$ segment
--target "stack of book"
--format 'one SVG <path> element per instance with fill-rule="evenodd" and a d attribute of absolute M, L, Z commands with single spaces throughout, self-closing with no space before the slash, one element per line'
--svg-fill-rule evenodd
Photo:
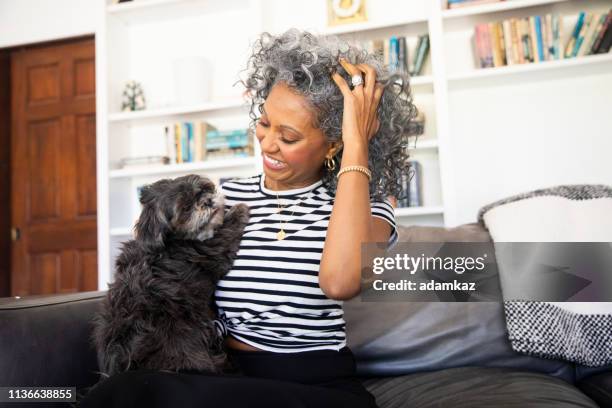
<path fill-rule="evenodd" d="M 205 144 L 206 148 L 205 153 L 207 159 L 235 157 L 249 157 L 254 155 L 253 139 L 247 129 L 238 129 L 234 130 L 224 130 L 226 131 L 212 130 L 207 132 Z"/>
<path fill-rule="evenodd" d="M 421 35 L 416 38 L 416 44 L 413 49 L 409 49 L 407 38 L 402 36 L 393 36 L 389 38 L 365 41 L 360 45 L 371 53 L 377 53 L 385 65 L 392 71 L 399 71 L 408 73 L 412 76 L 417 76 L 422 74 L 423 66 L 429 54 L 429 35 Z"/>
<path fill-rule="evenodd" d="M 477 66 L 481 68 L 496 67 L 562 59 L 594 54 L 609 52 L 612 39 L 610 24 L 612 17 L 612 10 L 606 13 L 589 13 L 581 12 L 578 17 L 571 36 L 565 45 L 561 44 L 562 32 L 562 17 L 556 14 L 548 14 L 544 16 L 533 16 L 522 18 L 513 18 L 503 21 L 479 24 L 475 27 L 474 38 L 474 43 Z"/>
<path fill-rule="evenodd" d="M 398 208 L 413 207 L 417 207 L 422 206 L 421 184 L 422 176 L 422 171 L 420 163 L 417 161 L 410 161 L 411 166 L 409 172 L 402 177 L 403 188 L 406 195 L 398 200 Z"/>
<path fill-rule="evenodd" d="M 213 158 L 242 157 L 248 157 L 254 154 L 253 142 L 247 129 L 225 130 L 219 130 L 205 121 L 175 123 L 165 127 L 165 133 L 168 157 L 170 163 L 185 163 L 208 160 Z"/>
<path fill-rule="evenodd" d="M 496 3 L 504 1 L 502 0 L 446 0 L 446 9 L 453 9 L 472 6 L 484 4 L 489 3 Z"/>

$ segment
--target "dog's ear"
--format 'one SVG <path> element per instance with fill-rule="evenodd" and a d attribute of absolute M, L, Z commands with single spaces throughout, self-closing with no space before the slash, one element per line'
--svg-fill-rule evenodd
<path fill-rule="evenodd" d="M 153 184 L 144 186 L 141 190 L 140 195 L 140 202 L 142 205 L 142 210 L 139 218 L 135 226 L 135 230 L 136 238 L 149 244 L 156 245 L 163 245 L 165 236 L 169 230 L 168 221 L 160 207 L 160 195 L 162 190 L 168 186 L 169 181 L 165 180 L 161 180 Z"/>
<path fill-rule="evenodd" d="M 155 192 L 155 185 L 151 184 L 152 185 L 147 185 L 143 186 L 140 190 L 140 194 L 139 199 L 140 203 L 144 206 L 156 199 L 157 194 Z"/>
<path fill-rule="evenodd" d="M 139 218 L 135 226 L 135 232 L 136 238 L 148 244 L 155 245 L 163 245 L 165 236 L 166 236 L 169 229 L 167 220 L 165 218 L 152 202 L 143 207 Z"/>

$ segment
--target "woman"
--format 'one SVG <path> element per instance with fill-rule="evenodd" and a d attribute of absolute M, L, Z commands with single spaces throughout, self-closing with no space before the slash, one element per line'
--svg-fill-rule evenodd
<path fill-rule="evenodd" d="M 402 175 L 407 173 L 407 138 L 419 130 L 413 121 L 416 114 L 406 76 L 398 73 L 390 74 L 376 57 L 334 38 L 323 38 L 293 29 L 277 37 L 264 33 L 255 45 L 244 84 L 252 98 L 251 113 L 252 124 L 261 147 L 264 172 L 256 177 L 228 181 L 222 186 L 227 208 L 241 201 L 250 206 L 250 221 L 245 230 L 233 268 L 219 284 L 215 296 L 220 319 L 224 324 L 228 354 L 236 371 L 230 375 L 173 374 L 155 373 L 131 374 L 130 388 L 117 388 L 117 395 L 132 394 L 141 405 L 146 397 L 148 405 L 282 407 L 376 407 L 375 400 L 355 377 L 355 361 L 347 346 L 341 301 L 355 297 L 360 291 L 360 251 L 362 242 L 393 242 L 397 239 L 393 210 L 387 196 L 400 196 Z"/>

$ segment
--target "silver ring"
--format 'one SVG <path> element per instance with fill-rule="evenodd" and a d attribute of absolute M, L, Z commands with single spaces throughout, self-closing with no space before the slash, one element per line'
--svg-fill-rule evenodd
<path fill-rule="evenodd" d="M 358 86 L 363 85 L 363 80 L 362 75 L 353 75 L 351 78 L 351 83 L 353 87 L 357 87 Z"/>

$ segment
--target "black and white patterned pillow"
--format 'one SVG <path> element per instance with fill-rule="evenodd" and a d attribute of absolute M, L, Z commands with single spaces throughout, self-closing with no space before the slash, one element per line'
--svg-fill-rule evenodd
<path fill-rule="evenodd" d="M 486 226 L 494 242 L 612 242 L 612 187 L 601 185 L 571 185 L 538 190 L 498 201 L 482 208 L 479 212 L 478 220 Z M 563 359 L 587 366 L 602 366 L 612 364 L 612 302 L 539 302 L 505 301 L 504 305 L 509 339 L 513 349 L 518 352 L 546 358 Z M 499 264 L 500 279 L 509 278 L 513 271 Z"/>

